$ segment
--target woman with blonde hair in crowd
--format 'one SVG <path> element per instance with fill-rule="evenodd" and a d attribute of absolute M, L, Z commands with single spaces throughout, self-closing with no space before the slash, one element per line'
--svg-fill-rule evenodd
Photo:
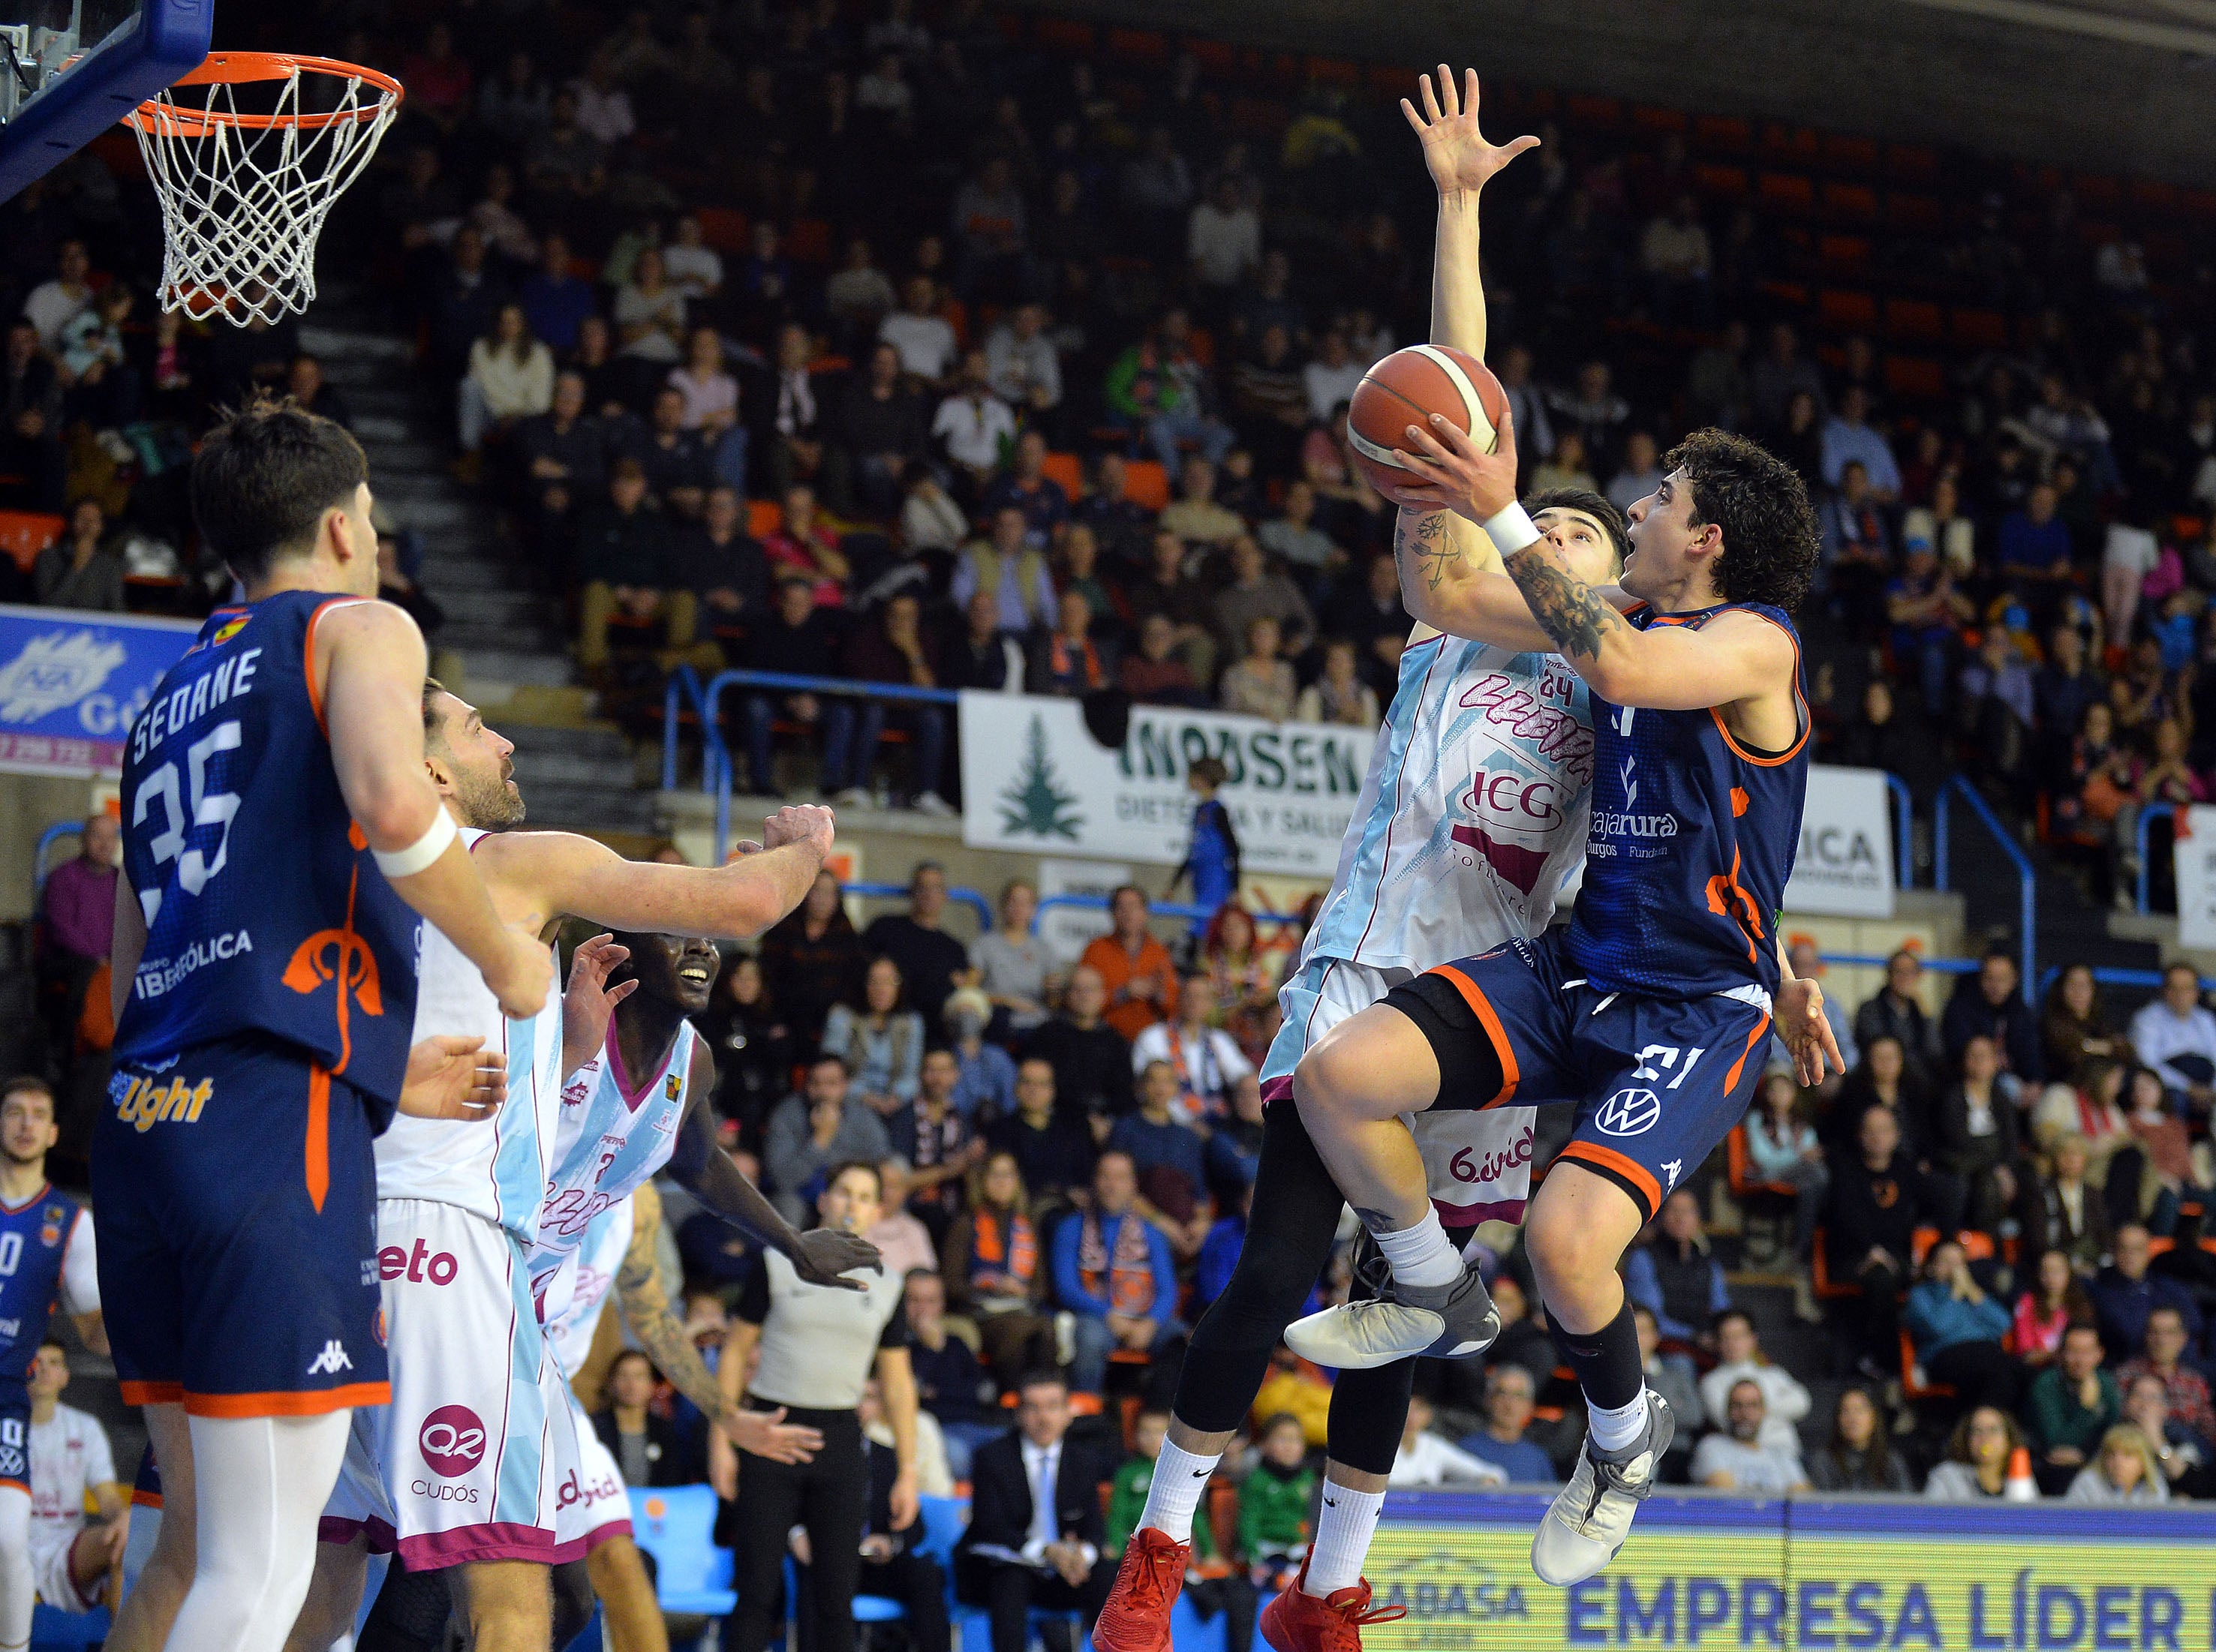
<path fill-rule="evenodd" d="M 1027 1371 L 1055 1366 L 1053 1323 L 1044 1311 L 1050 1273 L 1044 1237 L 1032 1223 L 1030 1199 L 1015 1155 L 1003 1151 L 993 1152 L 970 1174 L 967 1209 L 951 1223 L 941 1249 L 941 1272 L 950 1311 L 967 1317 L 976 1324 L 987 1362 L 1003 1389 L 1012 1389 Z"/>
<path fill-rule="evenodd" d="M 2147 1503 L 2168 1502 L 2170 1493 L 2168 1479 L 2157 1459 L 2156 1448 L 2139 1428 L 2131 1423 L 2118 1423 L 2104 1434 L 2096 1456 L 2077 1473 L 2065 1494 L 2065 1502 L 2092 1503 Z"/>

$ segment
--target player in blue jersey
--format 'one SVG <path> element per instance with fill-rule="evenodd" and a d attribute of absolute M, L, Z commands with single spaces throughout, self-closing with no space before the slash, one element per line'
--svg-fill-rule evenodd
<path fill-rule="evenodd" d="M 95 1352 L 107 1352 L 97 1279 L 97 1257 L 90 1215 L 77 1201 L 53 1189 L 46 1178 L 45 1158 L 58 1139 L 53 1093 L 42 1079 L 22 1076 L 0 1087 L 0 1652 L 22 1652 L 29 1639 L 36 1584 L 30 1552 L 31 1494 L 29 1373 L 57 1306 L 75 1315 L 80 1335 Z"/>
<path fill-rule="evenodd" d="M 423 770 L 424 643 L 405 612 L 380 602 L 364 454 L 343 428 L 293 408 L 259 405 L 206 436 L 190 478 L 200 533 L 243 585 L 245 602 L 218 610 L 133 723 L 122 777 L 124 854 L 114 939 L 114 1078 L 95 1128 L 91 1170 L 105 1237 L 101 1275 L 125 1397 L 141 1405 L 169 1486 L 158 1583 L 118 1624 L 119 1644 L 275 1650 L 298 1610 L 312 1568 L 317 1517 L 335 1482 L 353 1408 L 385 1397 L 385 1354 L 378 1336 L 372 1140 L 400 1104 L 409 1070 L 418 913 L 457 941 L 511 1014 L 535 1014 L 551 986 L 547 954 L 504 927 Z"/>
<path fill-rule="evenodd" d="M 1534 1539 L 1533 1567 L 1544 1581 L 1567 1586 L 1601 1569 L 1622 1545 L 1676 1426 L 1666 1406 L 1647 1391 L 1618 1261 L 1672 1188 L 1720 1142 L 1744 1113 L 1764 1066 L 1760 1052 L 1776 1018 L 1805 1074 L 1837 1060 L 1814 985 L 1784 974 L 1776 926 L 1799 838 L 1810 728 L 1791 613 L 1814 567 L 1818 537 L 1805 488 L 1790 468 L 1750 441 L 1716 430 L 1695 433 L 1668 456 L 1661 484 L 1629 510 L 1631 552 L 1619 586 L 1588 586 L 1516 503 L 1513 439 L 1491 455 L 1438 420 L 1409 429 L 1402 459 L 1422 479 L 1402 502 L 1450 509 L 1484 526 L 1504 557 L 1505 573 L 1476 568 L 1447 537 L 1403 550 L 1402 586 L 1414 616 L 1449 632 L 1507 646 L 1556 648 L 1592 691 L 1596 776 L 1585 881 L 1568 927 L 1431 970 L 1339 1026 L 1308 1052 L 1296 1074 L 1296 1096 L 1319 1152 L 1391 1264 L 1395 1280 L 1450 1260 L 1404 1115 L 1432 1108 L 1567 1102 L 1578 1108 L 1573 1135 L 1526 1213 L 1526 1247 L 1561 1351 L 1579 1376 L 1589 1412 L 1585 1448 Z M 1337 1365 L 1383 1364 L 1455 1334 L 1440 1312 L 1391 1299 L 1330 1310 L 1288 1330 L 1296 1350 Z"/>

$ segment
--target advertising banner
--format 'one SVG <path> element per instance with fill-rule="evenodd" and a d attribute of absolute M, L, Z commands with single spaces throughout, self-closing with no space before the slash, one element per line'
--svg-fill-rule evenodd
<path fill-rule="evenodd" d="M 2197 805 L 2181 812 L 2175 820 L 2176 832 L 2174 856 L 2181 945 L 2190 948 L 2216 948 L 2216 807 Z"/>
<path fill-rule="evenodd" d="M 195 622 L 0 605 L 0 771 L 57 776 L 90 776 L 119 772 L 127 730 L 163 675 L 183 655 L 199 629 Z"/>
<path fill-rule="evenodd" d="M 1879 770 L 1810 765 L 1800 842 L 1783 901 L 1788 912 L 1887 918 L 1893 917 L 1895 854 L 1887 776 Z"/>
<path fill-rule="evenodd" d="M 1503 1652 L 1603 1646 L 1932 1649 L 1932 1652 L 2031 1652 L 2031 1649 L 2209 1649 L 2216 1622 L 2216 1557 L 2205 1508 L 1995 1503 L 1971 1506 L 1882 1498 L 1774 1501 L 1659 1493 L 1643 1508 L 1625 1550 L 1603 1575 L 1563 1591 L 1541 1583 L 1529 1567 L 1530 1539 L 1549 1496 L 1516 1492 L 1395 1494 L 1365 1569 L 1378 1606 L 1405 1606 L 1408 1619 L 1377 1634 L 1397 1652 Z"/>
<path fill-rule="evenodd" d="M 965 843 L 973 847 L 1099 857 L 1174 867 L 1186 856 L 1194 797 L 1186 783 L 1190 764 L 1205 755 L 1220 758 L 1229 774 L 1222 793 L 1249 872 L 1330 878 L 1370 758 L 1376 730 L 1285 722 L 1164 707 L 1133 706 L 1127 739 L 1120 748 L 1104 746 L 1088 731 L 1077 701 L 965 691 L 960 703 Z"/>

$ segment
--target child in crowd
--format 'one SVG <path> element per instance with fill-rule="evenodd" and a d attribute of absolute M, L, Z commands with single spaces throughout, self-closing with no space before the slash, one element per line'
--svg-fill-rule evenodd
<path fill-rule="evenodd" d="M 1180 881 L 1191 878 L 1194 904 L 1212 913 L 1236 892 L 1240 878 L 1240 851 L 1228 808 L 1218 798 L 1218 791 L 1228 781 L 1228 769 L 1219 758 L 1203 757 L 1190 765 L 1187 786 L 1200 799 L 1192 814 L 1189 851 L 1165 891 L 1165 900 L 1173 898 Z"/>
<path fill-rule="evenodd" d="M 1290 1413 L 1281 1412 L 1269 1417 L 1262 1428 L 1259 1459 L 1239 1493 L 1239 1543 L 1254 1587 L 1274 1594 L 1283 1588 L 1298 1570 L 1314 1530 L 1313 1514 L 1320 1477 L 1308 1459 L 1308 1444 L 1301 1422 Z"/>

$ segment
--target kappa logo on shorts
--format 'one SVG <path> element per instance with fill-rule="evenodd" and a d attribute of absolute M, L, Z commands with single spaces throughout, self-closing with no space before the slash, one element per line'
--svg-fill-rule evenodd
<path fill-rule="evenodd" d="M 1602 1105 L 1597 1115 L 1597 1127 L 1602 1133 L 1621 1138 L 1641 1134 L 1651 1129 L 1659 1120 L 1661 1108 L 1659 1099 L 1654 1090 L 1640 1088 L 1629 1088 L 1615 1092 Z"/>
<path fill-rule="evenodd" d="M 465 1405 L 448 1405 L 436 1409 L 427 1416 L 419 1433 L 419 1448 L 428 1465 L 441 1476 L 453 1479 L 471 1471 L 483 1458 L 486 1444 L 486 1431 L 478 1416 Z"/>
<path fill-rule="evenodd" d="M 306 1375 L 335 1374 L 342 1371 L 353 1369 L 353 1364 L 341 1341 L 335 1338 L 327 1340 L 321 1352 L 308 1367 Z"/>

